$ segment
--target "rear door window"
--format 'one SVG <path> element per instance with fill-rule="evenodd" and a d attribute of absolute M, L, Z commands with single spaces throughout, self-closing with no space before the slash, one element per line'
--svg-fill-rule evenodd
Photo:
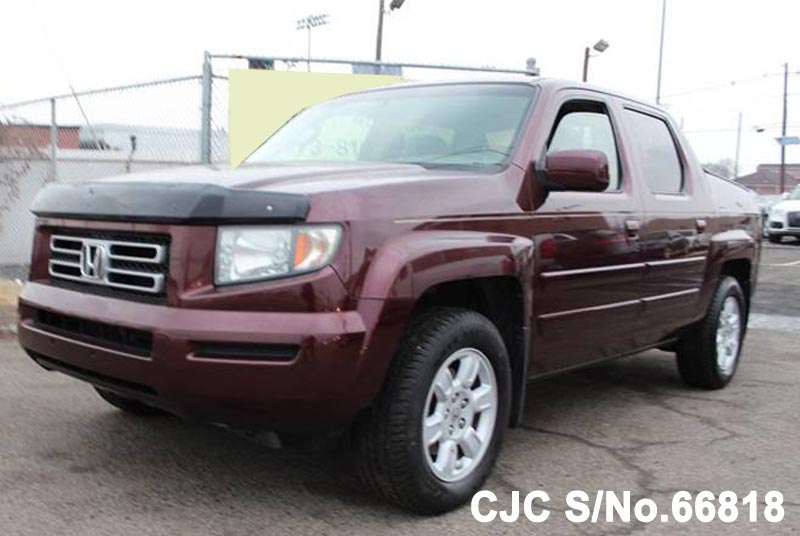
<path fill-rule="evenodd" d="M 625 115 L 640 170 L 651 191 L 655 193 L 679 193 L 683 191 L 683 170 L 674 139 L 666 122 L 659 118 L 626 108 Z"/>

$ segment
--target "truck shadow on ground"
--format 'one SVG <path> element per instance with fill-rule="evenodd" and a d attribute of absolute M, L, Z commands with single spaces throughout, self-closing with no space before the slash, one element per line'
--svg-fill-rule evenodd
<path fill-rule="evenodd" d="M 175 502 L 222 505 L 233 508 L 244 503 L 285 507 L 287 511 L 322 517 L 344 506 L 370 511 L 367 516 L 406 515 L 369 494 L 354 474 L 351 451 L 346 441 L 311 450 L 271 449 L 256 440 L 213 426 L 189 423 L 170 417 L 147 419 L 131 417 L 108 408 L 99 412 L 86 423 L 86 415 L 74 425 L 88 428 L 86 432 L 53 450 L 41 452 L 41 457 L 85 478 L 95 479 L 104 486 L 130 498 L 146 497 L 148 503 L 167 505 Z M 604 412 L 603 405 L 625 393 L 651 397 L 656 400 L 689 395 L 678 379 L 671 354 L 651 352 L 646 356 L 628 358 L 557 377 L 530 383 L 526 409 L 526 423 L 521 432 L 513 431 L 507 440 L 526 443 L 521 448 L 540 448 L 539 441 L 524 429 L 544 422 L 548 428 L 559 428 L 561 421 Z M 501 458 L 514 455 L 512 449 L 506 449 Z M 630 399 L 625 403 L 635 406 L 637 401 Z"/>

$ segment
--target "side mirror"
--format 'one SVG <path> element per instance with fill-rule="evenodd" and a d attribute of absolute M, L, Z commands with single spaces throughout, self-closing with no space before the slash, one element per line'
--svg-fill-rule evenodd
<path fill-rule="evenodd" d="M 547 188 L 558 191 L 564 190 L 571 191 L 588 191 L 601 192 L 607 190 L 609 183 L 609 171 L 607 157 L 603 152 L 594 150 L 565 150 L 552 152 L 546 156 L 544 174 Z"/>

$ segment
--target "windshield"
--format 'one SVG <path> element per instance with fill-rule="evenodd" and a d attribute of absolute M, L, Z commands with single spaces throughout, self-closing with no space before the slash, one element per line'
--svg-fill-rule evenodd
<path fill-rule="evenodd" d="M 428 167 L 441 166 L 460 166 L 494 168 L 504 165 L 512 150 L 535 90 L 533 86 L 519 83 L 495 84 L 481 83 L 387 89 L 338 98 L 307 109 L 289 121 L 247 159 L 246 163 L 333 161 L 414 163 Z"/>

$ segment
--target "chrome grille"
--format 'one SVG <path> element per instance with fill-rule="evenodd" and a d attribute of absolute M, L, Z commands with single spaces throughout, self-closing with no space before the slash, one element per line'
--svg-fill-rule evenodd
<path fill-rule="evenodd" d="M 125 290 L 142 292 L 149 294 L 160 294 L 164 292 L 166 278 L 167 246 L 163 244 L 136 241 L 135 238 L 127 239 L 75 236 L 63 234 L 53 234 L 50 241 L 49 275 L 54 278 Z"/>

